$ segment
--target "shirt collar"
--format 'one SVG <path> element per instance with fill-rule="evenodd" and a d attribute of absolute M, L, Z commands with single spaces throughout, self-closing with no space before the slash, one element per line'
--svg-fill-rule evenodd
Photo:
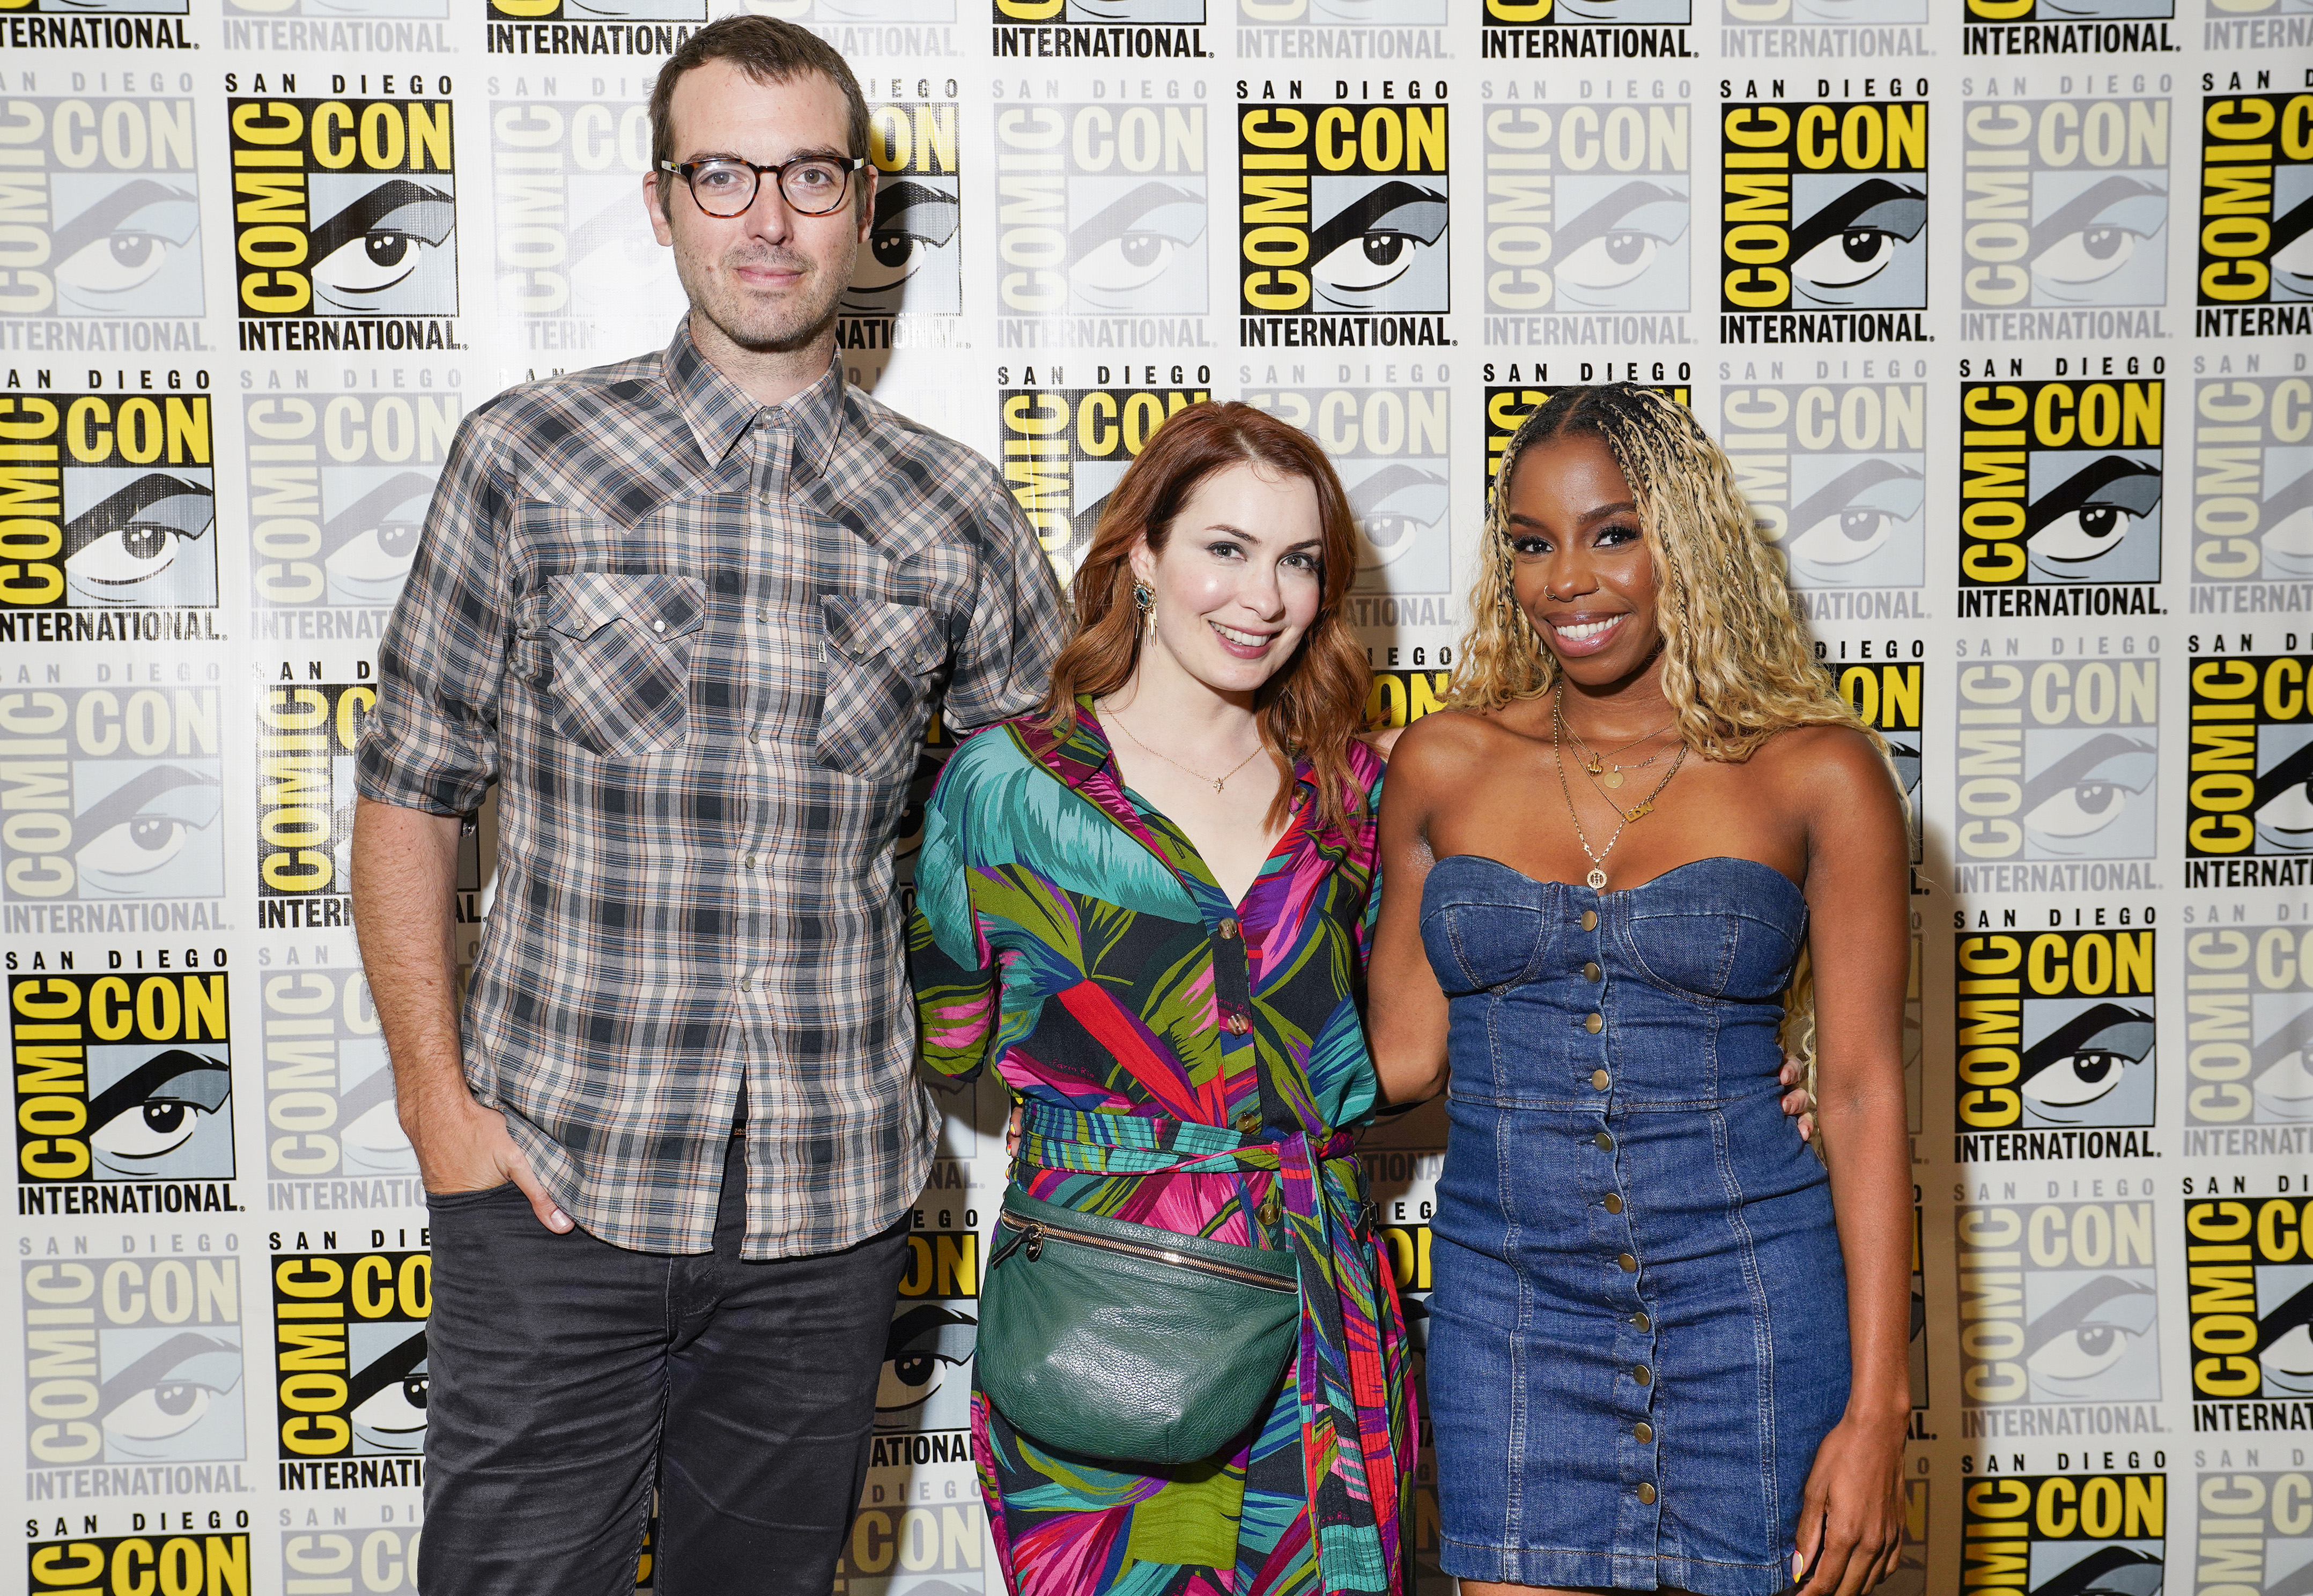
<path fill-rule="evenodd" d="M 687 313 L 663 354 L 663 370 L 670 392 L 702 455 L 712 463 L 722 461 L 767 409 L 778 411 L 793 434 L 792 459 L 798 476 L 822 475 L 840 432 L 844 409 L 844 380 L 840 364 L 832 362 L 820 379 L 777 407 L 760 406 L 699 350 L 690 335 Z"/>

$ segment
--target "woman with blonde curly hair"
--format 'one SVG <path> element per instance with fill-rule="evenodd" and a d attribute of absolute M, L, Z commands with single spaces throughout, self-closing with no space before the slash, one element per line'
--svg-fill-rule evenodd
<path fill-rule="evenodd" d="M 1449 1090 L 1451 1130 L 1436 1213 L 1429 1364 L 1446 1567 L 1469 1596 L 1558 1589 L 1675 1589 L 1717 1596 L 1859 1596 L 1893 1570 L 1901 1547 L 1912 1215 L 1899 1036 L 1909 952 L 1905 817 L 1883 752 L 1817 666 L 1771 552 L 1755 535 L 1727 458 L 1678 404 L 1618 384 L 1558 393 L 1524 424 L 1504 454 L 1451 709 L 1416 723 L 1395 745 L 1380 824 L 1385 899 L 1369 974 L 1373 1051 L 1393 1101 Z M 1822 1162 L 1778 1110 L 1781 1036 L 1814 1065 Z"/>

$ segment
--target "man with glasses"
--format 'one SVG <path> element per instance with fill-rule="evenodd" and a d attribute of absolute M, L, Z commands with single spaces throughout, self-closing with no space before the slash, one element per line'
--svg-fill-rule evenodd
<path fill-rule="evenodd" d="M 840 55 L 798 26 L 739 15 L 696 31 L 658 76 L 645 203 L 658 242 L 672 248 L 690 309 L 664 353 L 510 390 L 461 428 L 381 656 L 380 699 L 361 750 L 354 861 L 356 921 L 407 1128 L 429 1195 L 433 1272 L 423 1589 L 430 1596 L 605 1596 L 631 1588 L 656 1487 L 661 1519 L 652 1575 L 661 1596 L 827 1591 L 862 1485 L 910 1209 L 927 1175 L 936 1120 L 916 1077 L 892 862 L 908 785 L 936 702 L 954 726 L 974 727 L 1034 706 L 1064 630 L 1045 557 L 989 463 L 848 389 L 832 360 L 835 308 L 874 215 L 866 105 Z M 460 1014 L 451 899 L 460 822 L 499 782 L 496 900 Z"/>

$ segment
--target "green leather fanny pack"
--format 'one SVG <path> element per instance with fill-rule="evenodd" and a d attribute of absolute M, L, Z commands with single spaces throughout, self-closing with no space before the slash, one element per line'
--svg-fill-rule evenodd
<path fill-rule="evenodd" d="M 1275 1391 L 1295 1345 L 1299 1309 L 1297 1272 L 1289 1254 L 1225 1243 L 1060 1207 L 1010 1186 L 1004 1195 L 998 1238 L 983 1274 L 976 1354 L 980 1388 L 1016 1429 L 1049 1446 L 1102 1459 L 1180 1465 L 1209 1459 L 1250 1427 Z"/>

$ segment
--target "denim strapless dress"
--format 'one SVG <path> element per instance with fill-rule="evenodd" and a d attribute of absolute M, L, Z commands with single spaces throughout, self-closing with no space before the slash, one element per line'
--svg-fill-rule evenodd
<path fill-rule="evenodd" d="M 1428 1364 L 1446 1570 L 1461 1577 L 1565 1587 L 1680 1588 L 1711 1596 L 1772 1596 L 1789 1588 L 1801 1493 L 1817 1446 L 1843 1412 L 1851 1377 L 1844 1279 L 1825 1170 L 1780 1110 L 1779 999 L 1805 937 L 1804 896 L 1782 873 L 1750 860 L 1705 858 L 1627 891 L 1541 881 L 1480 856 L 1447 856 L 1429 872 L 1420 910 L 1425 948 L 1450 1003 L 1450 1133 L 1435 1219 Z"/>

